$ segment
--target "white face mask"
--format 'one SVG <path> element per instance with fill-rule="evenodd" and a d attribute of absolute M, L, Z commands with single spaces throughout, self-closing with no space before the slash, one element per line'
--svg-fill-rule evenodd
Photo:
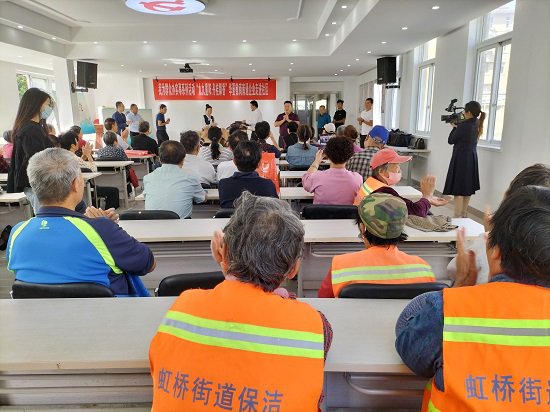
<path fill-rule="evenodd" d="M 402 177 L 402 173 L 401 170 L 398 172 L 388 172 L 388 178 L 386 178 L 386 181 L 389 186 L 397 184 L 400 181 Z"/>

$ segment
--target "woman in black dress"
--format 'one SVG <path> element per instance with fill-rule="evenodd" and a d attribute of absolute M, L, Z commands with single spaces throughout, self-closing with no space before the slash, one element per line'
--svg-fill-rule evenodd
<path fill-rule="evenodd" d="M 454 196 L 454 217 L 467 217 L 467 212 L 470 198 L 476 191 L 480 189 L 478 164 L 477 149 L 477 145 L 479 138 L 483 132 L 483 123 L 485 119 L 485 113 L 481 111 L 481 105 L 476 101 L 469 101 L 464 108 L 464 120 L 458 124 L 452 124 L 453 128 L 448 138 L 448 143 L 454 145 L 443 194 Z"/>

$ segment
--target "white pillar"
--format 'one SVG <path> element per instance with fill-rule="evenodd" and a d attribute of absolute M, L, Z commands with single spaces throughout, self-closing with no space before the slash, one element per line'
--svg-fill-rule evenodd
<path fill-rule="evenodd" d="M 53 62 L 56 90 L 56 101 L 60 127 L 60 131 L 65 131 L 73 125 L 79 125 L 79 107 L 76 94 L 71 92 L 71 82 L 76 82 L 75 78 L 74 65 L 74 61 L 61 58 L 53 57 Z"/>

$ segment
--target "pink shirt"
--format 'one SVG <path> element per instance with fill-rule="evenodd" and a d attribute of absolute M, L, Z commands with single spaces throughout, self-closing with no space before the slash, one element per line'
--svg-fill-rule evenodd
<path fill-rule="evenodd" d="M 314 193 L 314 204 L 351 205 L 353 204 L 356 195 L 363 182 L 362 177 L 359 173 L 341 169 L 331 168 L 323 171 L 318 171 L 311 173 L 307 173 L 303 176 L 302 181 L 304 189 L 309 192 Z"/>
<path fill-rule="evenodd" d="M 4 160 L 5 159 L 11 159 L 12 155 L 13 148 L 13 144 L 11 143 L 6 143 L 3 147 L 2 152 Z"/>

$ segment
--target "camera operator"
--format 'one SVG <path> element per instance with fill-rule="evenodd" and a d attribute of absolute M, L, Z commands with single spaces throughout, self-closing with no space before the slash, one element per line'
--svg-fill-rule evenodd
<path fill-rule="evenodd" d="M 469 101 L 464 108 L 464 120 L 457 123 L 450 123 L 453 127 L 448 138 L 448 143 L 454 146 L 443 193 L 444 195 L 454 195 L 454 217 L 467 217 L 468 205 L 471 197 L 476 191 L 480 189 L 477 150 L 477 145 L 479 138 L 483 132 L 483 125 L 486 115 L 481 109 L 481 105 L 476 101 Z"/>

